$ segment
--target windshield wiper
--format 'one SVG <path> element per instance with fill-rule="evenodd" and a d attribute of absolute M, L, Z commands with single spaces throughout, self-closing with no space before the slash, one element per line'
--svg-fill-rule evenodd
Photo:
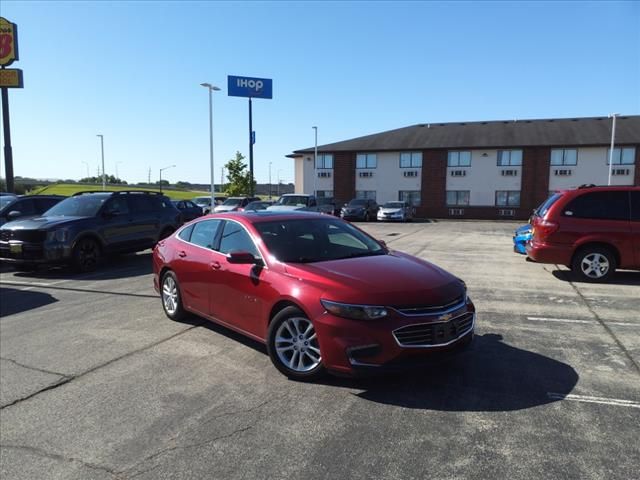
<path fill-rule="evenodd" d="M 361 257 L 372 256 L 383 255 L 386 253 L 382 250 L 373 252 L 368 251 L 366 252 L 352 253 L 348 255 L 341 257 L 336 258 L 335 260 L 354 258 Z"/>

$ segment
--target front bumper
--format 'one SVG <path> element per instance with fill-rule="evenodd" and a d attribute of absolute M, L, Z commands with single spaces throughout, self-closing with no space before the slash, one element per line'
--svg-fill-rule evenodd
<path fill-rule="evenodd" d="M 365 218 L 365 214 L 355 214 L 341 213 L 340 217 L 345 220 L 354 220 L 363 221 Z"/>
<path fill-rule="evenodd" d="M 335 316 L 326 312 L 315 319 L 314 323 L 322 352 L 324 365 L 331 372 L 340 375 L 355 376 L 363 373 L 399 371 L 436 363 L 445 355 L 456 353 L 471 342 L 475 329 L 476 317 L 474 304 L 469 299 L 449 310 L 428 315 L 414 316 L 404 315 L 394 310 L 384 319 L 364 321 L 347 319 Z M 432 329 L 435 340 L 419 344 L 408 344 L 405 340 L 399 339 L 404 334 L 406 339 L 407 331 L 413 329 Z M 457 328 L 462 318 L 466 319 L 463 328 Z M 408 332 L 410 336 L 419 334 Z"/>
<path fill-rule="evenodd" d="M 70 260 L 71 256 L 71 248 L 64 244 L 56 242 L 30 242 L 12 241 L 0 241 L 0 262 L 19 264 L 52 264 L 63 263 Z"/>

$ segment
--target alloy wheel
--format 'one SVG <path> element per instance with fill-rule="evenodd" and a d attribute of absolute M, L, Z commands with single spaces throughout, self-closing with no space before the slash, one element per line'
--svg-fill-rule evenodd
<path fill-rule="evenodd" d="M 584 256 L 580 264 L 581 271 L 586 276 L 593 279 L 599 279 L 606 275 L 610 268 L 610 264 L 607 258 L 600 253 L 591 253 Z"/>
<path fill-rule="evenodd" d="M 162 298 L 165 309 L 169 315 L 174 315 L 178 308 L 178 297 L 177 286 L 175 281 L 171 275 L 167 275 L 163 281 L 162 292 Z"/>
<path fill-rule="evenodd" d="M 276 331 L 275 342 L 275 347 L 278 358 L 283 365 L 296 372 L 308 372 L 316 368 L 321 362 L 321 354 L 315 330 L 312 323 L 308 319 L 300 317 L 290 317 L 283 321 Z"/>

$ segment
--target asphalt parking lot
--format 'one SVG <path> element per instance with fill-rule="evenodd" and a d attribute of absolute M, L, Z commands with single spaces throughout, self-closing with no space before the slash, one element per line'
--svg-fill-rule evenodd
<path fill-rule="evenodd" d="M 619 272 L 608 285 L 576 283 L 563 267 L 533 264 L 512 252 L 511 235 L 518 223 L 450 222 L 360 225 L 389 246 L 433 261 L 464 279 L 479 311 L 477 335 L 472 348 L 455 358 L 409 374 L 368 379 L 329 379 L 317 384 L 291 383 L 273 368 L 262 346 L 215 325 L 194 319 L 188 323 L 173 323 L 165 317 L 153 287 L 149 252 L 116 258 L 99 272 L 80 276 L 62 272 L 15 273 L 6 267 L 0 275 L 0 477 L 4 479 L 183 479 L 336 478 L 365 479 L 531 478 L 638 479 L 640 422 L 640 272 Z"/>

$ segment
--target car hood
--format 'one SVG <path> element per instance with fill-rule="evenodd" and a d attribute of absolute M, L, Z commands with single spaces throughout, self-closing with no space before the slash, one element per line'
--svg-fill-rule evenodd
<path fill-rule="evenodd" d="M 391 252 L 387 255 L 372 256 L 305 264 L 287 264 L 287 272 L 324 290 L 323 298 L 346 303 L 405 307 L 432 306 L 447 304 L 464 293 L 464 288 L 459 279 L 439 267 L 423 260 L 398 252 Z"/>
<path fill-rule="evenodd" d="M 221 212 L 226 212 L 233 211 L 240 207 L 239 205 L 220 205 L 215 207 L 214 208 L 214 212 L 218 213 Z"/>
<path fill-rule="evenodd" d="M 403 209 L 399 208 L 387 208 L 381 207 L 379 211 L 381 213 L 393 214 L 398 213 L 403 213 Z"/>
<path fill-rule="evenodd" d="M 298 210 L 306 208 L 306 206 L 302 205 L 272 205 L 267 208 L 267 210 L 272 211 L 291 211 Z"/>
<path fill-rule="evenodd" d="M 2 226 L 2 229 L 21 230 L 44 230 L 65 225 L 70 223 L 74 223 L 82 219 L 88 218 L 90 217 L 66 216 L 43 216 L 39 217 L 35 217 L 27 219 L 21 219 L 10 222 Z"/>

